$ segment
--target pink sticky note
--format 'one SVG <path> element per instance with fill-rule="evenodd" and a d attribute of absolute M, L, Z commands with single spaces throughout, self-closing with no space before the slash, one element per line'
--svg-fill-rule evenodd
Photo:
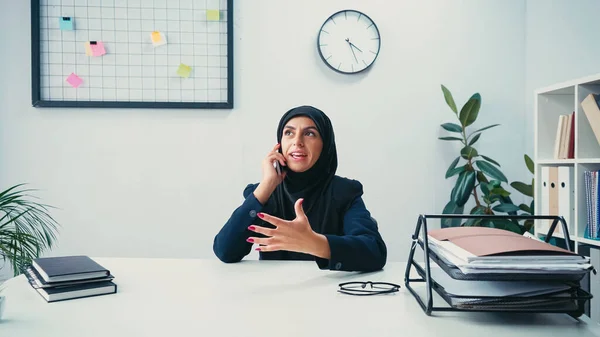
<path fill-rule="evenodd" d="M 92 55 L 95 56 L 100 56 L 106 54 L 106 52 L 103 43 L 99 41 L 94 42 L 96 43 L 90 43 L 90 47 L 92 51 Z"/>
<path fill-rule="evenodd" d="M 82 79 L 75 74 L 73 73 L 71 73 L 66 80 L 69 84 L 70 84 L 75 88 L 77 88 L 83 82 Z"/>

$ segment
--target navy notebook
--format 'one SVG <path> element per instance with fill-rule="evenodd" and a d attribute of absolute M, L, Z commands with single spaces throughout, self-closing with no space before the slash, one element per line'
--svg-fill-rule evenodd
<path fill-rule="evenodd" d="M 60 257 L 50 257 L 33 259 L 32 264 L 41 277 L 47 282 L 61 282 L 96 278 L 107 277 L 110 275 L 110 271 L 105 268 L 87 256 L 62 256 Z"/>

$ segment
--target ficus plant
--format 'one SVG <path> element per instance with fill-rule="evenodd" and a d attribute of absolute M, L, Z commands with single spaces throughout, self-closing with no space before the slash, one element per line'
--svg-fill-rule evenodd
<path fill-rule="evenodd" d="M 473 94 L 459 111 L 451 93 L 443 84 L 442 87 L 444 99 L 456 118 L 456 123 L 450 122 L 440 125 L 445 130 L 451 134 L 438 138 L 442 140 L 460 144 L 460 153 L 451 163 L 445 173 L 445 179 L 456 178 L 455 184 L 451 191 L 449 200 L 443 210 L 442 214 L 464 214 L 468 202 L 472 199 L 474 205 L 469 210 L 469 214 L 486 214 L 491 215 L 501 213 L 516 215 L 520 210 L 532 212 L 533 203 L 529 208 L 525 204 L 520 207 L 515 205 L 510 198 L 510 192 L 505 189 L 503 184 L 508 184 L 508 179 L 501 170 L 501 164 L 477 150 L 476 145 L 483 132 L 501 124 L 493 124 L 471 131 L 480 111 L 482 101 L 480 93 Z M 471 226 L 482 226 L 499 228 L 508 230 L 522 234 L 527 229 L 516 220 L 475 218 L 466 220 L 457 218 L 442 218 L 442 227 Z M 528 186 L 523 183 L 518 182 L 513 184 L 521 193 L 530 194 Z"/>

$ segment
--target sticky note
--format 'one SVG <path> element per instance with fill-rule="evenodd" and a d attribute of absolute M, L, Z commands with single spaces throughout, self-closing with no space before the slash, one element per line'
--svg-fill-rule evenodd
<path fill-rule="evenodd" d="M 66 82 L 68 82 L 72 87 L 76 88 L 81 85 L 82 81 L 83 83 L 82 79 L 75 74 L 73 73 L 72 73 L 67 77 Z"/>
<path fill-rule="evenodd" d="M 92 56 L 92 50 L 90 46 L 90 42 L 85 42 L 85 47 L 86 55 L 88 56 Z"/>
<path fill-rule="evenodd" d="M 166 38 L 161 32 L 155 31 L 150 34 L 150 35 L 153 46 L 155 47 L 166 44 L 167 43 Z"/>
<path fill-rule="evenodd" d="M 106 54 L 105 48 L 104 47 L 103 42 L 99 41 L 90 41 L 90 45 L 91 51 L 93 56 L 101 56 L 105 54 Z"/>
<path fill-rule="evenodd" d="M 73 18 L 69 17 L 60 17 L 59 20 L 60 30 L 73 30 L 74 28 L 73 22 Z"/>
<path fill-rule="evenodd" d="M 209 21 L 219 21 L 220 19 L 220 11 L 218 10 L 207 10 L 206 13 L 208 22 Z"/>
<path fill-rule="evenodd" d="M 190 75 L 191 71 L 191 67 L 181 63 L 177 71 L 177 74 L 182 77 L 188 78 Z"/>

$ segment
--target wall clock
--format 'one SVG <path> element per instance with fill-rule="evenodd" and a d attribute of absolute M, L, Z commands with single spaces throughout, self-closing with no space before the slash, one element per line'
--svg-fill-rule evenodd
<path fill-rule="evenodd" d="M 368 16 L 361 12 L 356 10 L 342 10 L 330 16 L 323 24 L 318 34 L 317 45 L 321 59 L 332 69 L 340 73 L 347 74 L 354 74 L 359 73 L 369 68 L 375 61 L 379 53 L 381 40 L 379 31 L 375 23 Z"/>

